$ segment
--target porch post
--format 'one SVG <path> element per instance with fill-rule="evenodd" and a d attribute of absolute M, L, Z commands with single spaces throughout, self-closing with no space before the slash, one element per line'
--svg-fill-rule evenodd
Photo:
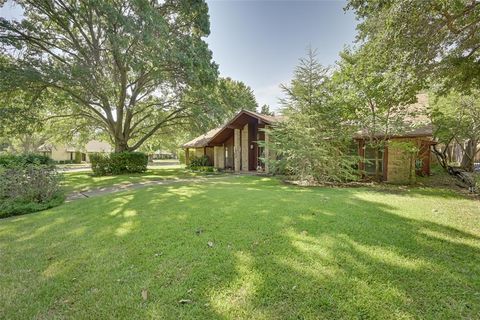
<path fill-rule="evenodd" d="M 234 169 L 235 173 L 240 171 L 241 163 L 241 155 L 242 151 L 241 144 L 241 131 L 238 129 L 234 129 Z"/>
<path fill-rule="evenodd" d="M 189 148 L 186 148 L 185 151 L 185 165 L 188 165 L 190 163 L 189 154 Z"/>

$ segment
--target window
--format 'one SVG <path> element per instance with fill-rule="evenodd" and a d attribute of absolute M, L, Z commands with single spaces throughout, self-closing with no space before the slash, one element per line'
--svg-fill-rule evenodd
<path fill-rule="evenodd" d="M 383 148 L 374 147 L 366 145 L 364 148 L 364 168 L 366 175 L 374 175 L 379 174 L 379 176 L 383 176 L 383 168 L 384 152 Z"/>

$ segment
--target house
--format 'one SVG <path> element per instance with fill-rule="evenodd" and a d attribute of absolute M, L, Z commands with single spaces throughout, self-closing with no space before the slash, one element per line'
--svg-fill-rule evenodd
<path fill-rule="evenodd" d="M 364 177 L 374 176 L 383 181 L 394 183 L 405 183 L 411 181 L 413 172 L 419 175 L 430 175 L 430 169 L 432 158 L 431 145 L 435 144 L 433 137 L 433 130 L 432 126 L 427 124 L 420 127 L 387 136 L 382 135 L 368 136 L 361 132 L 357 133 L 354 137 L 358 147 L 358 154 L 361 160 L 359 164 L 359 168 L 363 173 Z M 385 142 L 385 146 L 379 148 L 373 146 L 368 142 L 372 140 L 381 140 Z M 376 177 L 377 173 L 380 176 Z M 410 149 L 409 152 L 406 148 Z"/>
<path fill-rule="evenodd" d="M 270 158 L 274 156 L 268 149 L 268 134 L 261 130 L 285 119 L 280 116 L 269 116 L 246 110 L 242 110 L 232 119 L 223 126 L 212 130 L 182 145 L 186 152 L 186 160 L 187 164 L 191 153 L 195 156 L 207 156 L 210 165 L 221 170 L 231 170 L 237 172 L 260 171 L 269 172 L 268 164 L 260 159 L 265 158 Z M 411 181 L 413 172 L 423 175 L 429 175 L 432 155 L 430 146 L 435 143 L 433 139 L 433 130 L 431 124 L 425 123 L 424 124 L 410 127 L 401 132 L 387 136 L 377 135 L 369 135 L 364 132 L 358 132 L 353 138 L 356 144 L 358 154 L 360 158 L 359 168 L 365 178 L 372 176 L 386 182 L 403 183 Z M 414 108 L 425 107 L 427 95 L 419 95 L 417 103 L 410 106 Z M 370 146 L 371 139 L 381 140 L 387 143 L 380 149 Z M 412 146 L 416 152 L 406 151 L 405 145 Z M 265 147 L 257 143 L 261 141 L 267 142 Z"/>
<path fill-rule="evenodd" d="M 64 144 L 56 143 L 58 144 L 50 143 L 46 143 L 38 148 L 38 152 L 43 154 L 58 162 L 71 163 L 90 162 L 89 154 L 94 153 L 111 153 L 113 149 L 107 142 L 95 140 L 91 140 L 86 143 L 84 147 L 77 147 Z"/>
<path fill-rule="evenodd" d="M 189 163 L 190 151 L 193 151 L 193 155 L 197 157 L 206 155 L 210 165 L 222 170 L 231 170 L 237 172 L 243 171 L 244 172 L 262 170 L 268 172 L 268 165 L 261 161 L 260 158 L 269 157 L 269 151 L 257 143 L 261 141 L 268 141 L 268 135 L 262 129 L 284 119 L 280 116 L 272 116 L 260 114 L 249 110 L 242 110 L 232 119 L 223 126 L 212 130 L 184 144 L 183 147 L 186 152 L 186 162 Z"/>

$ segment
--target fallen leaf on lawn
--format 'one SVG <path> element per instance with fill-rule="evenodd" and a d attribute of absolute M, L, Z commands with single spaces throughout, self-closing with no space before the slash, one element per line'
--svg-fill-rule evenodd
<path fill-rule="evenodd" d="M 192 300 L 188 299 L 183 299 L 179 300 L 179 303 L 182 304 L 188 304 L 192 302 Z"/>
<path fill-rule="evenodd" d="M 208 247 L 212 248 L 214 245 L 215 244 L 211 241 L 210 241 L 208 242 L 207 243 Z"/>
<path fill-rule="evenodd" d="M 145 289 L 143 289 L 141 293 L 142 297 L 143 300 L 147 300 L 148 298 L 148 291 Z"/>

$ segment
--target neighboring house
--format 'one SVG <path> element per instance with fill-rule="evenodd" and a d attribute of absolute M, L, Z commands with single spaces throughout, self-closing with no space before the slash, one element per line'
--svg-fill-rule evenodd
<path fill-rule="evenodd" d="M 153 157 L 151 158 L 156 160 L 159 159 L 176 159 L 177 155 L 174 153 L 170 151 L 166 150 L 158 150 L 154 152 L 149 156 Z"/>
<path fill-rule="evenodd" d="M 261 158 L 270 158 L 274 156 L 268 149 L 261 146 L 256 142 L 266 141 L 268 147 L 268 135 L 262 129 L 284 119 L 280 116 L 269 116 L 246 110 L 242 110 L 222 127 L 214 129 L 182 145 L 186 152 L 186 162 L 189 163 L 189 157 L 192 150 L 195 156 L 208 156 L 209 164 L 221 170 L 231 170 L 236 172 L 259 171 L 269 172 L 268 164 L 264 163 Z M 367 142 L 371 137 L 360 132 L 353 137 L 358 147 L 358 154 L 361 159 L 359 167 L 366 176 L 381 172 L 380 177 L 384 182 L 409 182 L 412 169 L 416 169 L 417 174 L 430 175 L 431 152 L 430 147 L 433 143 L 433 136 L 432 125 L 424 124 L 398 134 L 392 135 L 387 137 L 378 135 L 375 138 L 387 141 L 387 146 L 382 150 L 374 150 L 368 146 Z M 397 145 L 391 142 L 408 142 L 416 146 L 419 151 L 415 158 Z"/>
<path fill-rule="evenodd" d="M 59 144 L 47 143 L 39 147 L 38 151 L 44 155 L 48 156 L 55 161 L 62 162 L 90 162 L 89 154 L 94 153 L 109 153 L 113 150 L 110 144 L 102 141 L 92 140 L 86 143 L 84 147 L 75 147 L 63 144 Z"/>

